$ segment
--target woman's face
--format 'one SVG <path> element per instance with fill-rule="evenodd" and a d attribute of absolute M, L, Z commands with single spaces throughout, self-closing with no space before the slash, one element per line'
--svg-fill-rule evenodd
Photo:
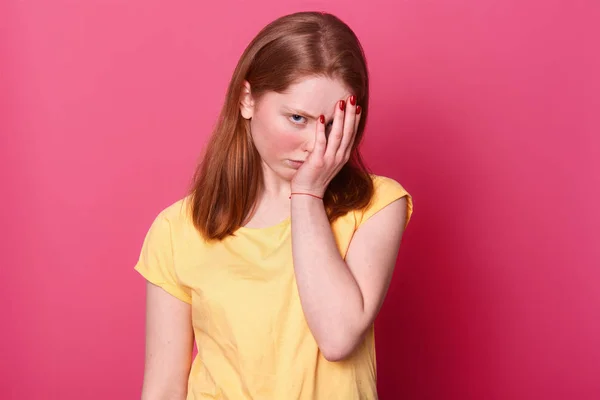
<path fill-rule="evenodd" d="M 262 159 L 265 176 L 274 174 L 278 177 L 288 181 L 292 179 L 296 171 L 312 150 L 314 145 L 317 121 L 320 115 L 324 115 L 328 131 L 330 130 L 335 108 L 340 100 L 345 100 L 352 94 L 340 80 L 323 77 L 308 77 L 292 85 L 283 93 L 270 92 L 266 93 L 257 101 L 252 98 L 250 85 L 246 85 L 241 101 L 241 112 L 245 118 L 250 119 L 251 135 L 255 146 Z"/>

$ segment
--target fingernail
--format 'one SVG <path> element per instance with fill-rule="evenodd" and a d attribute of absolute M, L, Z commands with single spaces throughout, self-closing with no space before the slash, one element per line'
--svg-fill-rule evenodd
<path fill-rule="evenodd" d="M 325 123 L 325 120 L 324 115 L 322 115 L 319 117 L 319 121 L 323 124 Z"/>
<path fill-rule="evenodd" d="M 345 110 L 345 106 L 346 104 L 344 100 L 340 100 L 339 105 L 340 109 L 343 111 Z"/>
<path fill-rule="evenodd" d="M 356 107 L 356 113 L 357 115 L 361 113 L 362 109 L 360 105 Z"/>
<path fill-rule="evenodd" d="M 350 103 L 353 105 L 357 104 L 356 103 L 356 98 L 353 94 L 350 98 Z"/>

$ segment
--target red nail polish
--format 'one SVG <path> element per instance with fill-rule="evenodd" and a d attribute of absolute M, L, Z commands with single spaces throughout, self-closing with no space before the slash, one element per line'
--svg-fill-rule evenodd
<path fill-rule="evenodd" d="M 350 103 L 353 105 L 357 104 L 356 103 L 356 98 L 353 94 L 350 98 Z"/>
<path fill-rule="evenodd" d="M 346 105 L 344 100 L 340 100 L 339 105 L 340 108 L 343 112 L 345 109 L 345 107 Z"/>
<path fill-rule="evenodd" d="M 325 123 L 325 120 L 324 115 L 322 115 L 319 117 L 319 121 L 323 124 Z"/>
<path fill-rule="evenodd" d="M 362 109 L 360 105 L 356 107 L 356 113 L 357 115 L 361 113 Z"/>

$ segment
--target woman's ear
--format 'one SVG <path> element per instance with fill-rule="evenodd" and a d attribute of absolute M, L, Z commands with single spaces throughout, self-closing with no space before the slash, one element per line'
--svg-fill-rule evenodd
<path fill-rule="evenodd" d="M 250 85 L 248 81 L 244 80 L 240 97 L 240 111 L 243 118 L 247 119 L 251 119 L 253 115 L 255 102 L 253 98 L 251 93 L 251 89 Z"/>

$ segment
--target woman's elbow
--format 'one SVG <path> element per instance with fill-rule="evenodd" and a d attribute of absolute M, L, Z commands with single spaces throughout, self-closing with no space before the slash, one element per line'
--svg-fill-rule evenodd
<path fill-rule="evenodd" d="M 332 337 L 319 343 L 318 342 L 320 352 L 327 361 L 334 362 L 342 361 L 351 356 L 362 340 L 362 336 L 346 335 L 336 339 Z"/>
<path fill-rule="evenodd" d="M 342 349 L 329 348 L 325 347 L 324 348 L 320 348 L 320 350 L 323 356 L 327 361 L 332 362 L 337 362 L 342 361 L 348 357 L 351 353 Z"/>
<path fill-rule="evenodd" d="M 187 397 L 187 390 L 180 388 L 168 388 L 153 386 L 155 387 L 145 386 L 142 391 L 141 400 L 185 400 Z"/>
<path fill-rule="evenodd" d="M 173 394 L 171 395 L 151 395 L 143 396 L 142 395 L 141 400 L 184 400 L 188 397 L 184 394 L 183 395 L 179 394 Z"/>

